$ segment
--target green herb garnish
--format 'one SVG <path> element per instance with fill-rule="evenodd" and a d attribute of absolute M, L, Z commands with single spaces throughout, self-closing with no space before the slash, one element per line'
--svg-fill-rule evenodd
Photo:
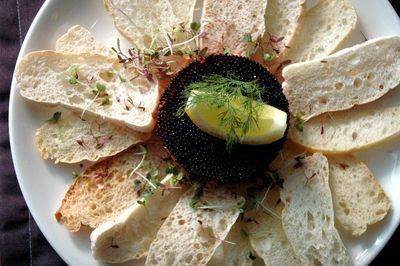
<path fill-rule="evenodd" d="M 245 43 L 251 43 L 252 41 L 252 36 L 250 34 L 246 33 L 245 33 L 242 38 L 242 42 Z"/>
<path fill-rule="evenodd" d="M 172 65 L 176 63 L 173 58 L 164 58 L 173 55 L 178 55 L 182 56 L 186 55 L 193 57 L 200 56 L 202 49 L 200 49 L 200 40 L 205 34 L 200 32 L 201 24 L 197 22 L 193 22 L 191 23 L 183 23 L 171 28 L 171 31 L 167 32 L 162 32 L 158 29 L 153 30 L 151 38 L 150 46 L 142 49 L 137 47 L 133 47 L 125 52 L 122 51 L 119 38 L 117 41 L 117 47 L 112 49 L 116 54 L 120 63 L 122 63 L 126 69 L 133 70 L 137 73 L 136 78 L 140 75 L 145 77 L 150 80 L 153 80 L 153 75 L 160 76 L 161 74 L 169 76 L 173 74 Z M 120 82 L 124 82 L 122 78 Z"/>
<path fill-rule="evenodd" d="M 171 186 L 175 186 L 183 179 L 185 175 L 182 171 L 179 166 L 171 163 L 169 163 L 166 169 L 166 174 L 171 174 L 173 175 L 171 179 L 170 180 L 170 184 Z"/>
<path fill-rule="evenodd" d="M 200 183 L 195 183 L 193 186 L 196 190 L 193 197 L 192 198 L 189 204 L 190 207 L 196 209 L 198 207 L 199 201 L 201 197 L 203 194 L 203 188 Z"/>
<path fill-rule="evenodd" d="M 266 170 L 265 173 L 268 178 L 270 178 L 271 182 L 281 188 L 283 188 L 284 179 L 282 179 L 276 171 L 274 171 Z"/>
<path fill-rule="evenodd" d="M 247 251 L 246 254 L 246 258 L 251 260 L 255 260 L 258 258 L 251 252 L 253 251 Z"/>
<path fill-rule="evenodd" d="M 47 121 L 51 123 L 56 123 L 60 120 L 61 116 L 62 113 L 60 112 L 55 112 L 51 118 L 45 121 Z"/>
<path fill-rule="evenodd" d="M 81 175 L 81 174 L 74 171 L 73 170 L 72 175 L 73 179 L 75 179 Z"/>
<path fill-rule="evenodd" d="M 221 127 L 224 128 L 227 151 L 231 151 L 234 143 L 240 143 L 249 131 L 257 127 L 257 123 L 259 114 L 259 110 L 264 104 L 261 96 L 267 90 L 260 86 L 257 79 L 250 81 L 242 81 L 232 75 L 227 77 L 213 73 L 212 75 L 204 76 L 201 81 L 192 83 L 182 92 L 182 97 L 185 99 L 176 114 L 178 117 L 182 117 L 191 106 L 198 104 L 205 104 L 209 107 L 215 109 L 221 108 L 225 109 L 218 114 Z M 192 90 L 200 92 L 193 94 Z M 239 102 L 240 106 L 233 104 Z M 190 98 L 190 102 L 186 102 Z"/>
<path fill-rule="evenodd" d="M 121 83 L 125 83 L 126 81 L 125 77 L 124 79 L 118 72 L 118 77 Z"/>
<path fill-rule="evenodd" d="M 300 131 L 301 132 L 303 132 L 303 126 L 304 120 L 301 114 L 302 113 L 297 112 L 299 113 L 296 113 L 295 118 L 295 125 L 296 129 Z"/>
<path fill-rule="evenodd" d="M 278 54 L 274 51 L 271 53 L 265 52 L 263 55 L 263 60 L 266 61 L 271 61 L 275 59 L 277 55 Z"/>
<path fill-rule="evenodd" d="M 78 65 L 73 65 L 69 67 L 66 72 L 68 78 L 68 82 L 72 85 L 75 85 L 79 83 L 78 79 L 79 77 L 77 72 L 78 70 Z"/>
<path fill-rule="evenodd" d="M 198 32 L 200 30 L 201 24 L 198 22 L 191 22 L 190 27 L 194 32 Z"/>
<path fill-rule="evenodd" d="M 228 48 L 224 48 L 224 50 L 223 54 L 226 55 L 231 55 L 232 53 L 230 49 Z"/>
<path fill-rule="evenodd" d="M 110 101 L 109 97 L 105 97 L 102 99 L 101 106 L 106 106 L 110 105 Z"/>
<path fill-rule="evenodd" d="M 142 187 L 142 182 L 140 180 L 136 179 L 134 181 L 134 187 L 135 191 L 139 191 Z"/>
<path fill-rule="evenodd" d="M 98 93 L 100 94 L 105 92 L 106 90 L 106 86 L 104 84 L 97 82 L 96 85 L 97 93 Z"/>
<path fill-rule="evenodd" d="M 240 231 L 240 235 L 244 238 L 248 238 L 249 236 L 249 234 L 246 230 L 242 229 Z"/>

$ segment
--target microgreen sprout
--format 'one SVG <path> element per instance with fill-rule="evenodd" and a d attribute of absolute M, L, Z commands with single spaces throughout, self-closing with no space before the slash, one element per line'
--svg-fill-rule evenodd
<path fill-rule="evenodd" d="M 133 175 L 135 173 L 138 171 L 144 162 L 147 154 L 147 150 L 145 146 L 141 145 L 139 145 L 140 150 L 141 152 L 136 154 L 141 155 L 142 155 L 142 157 L 140 161 L 136 167 L 130 172 L 128 179 L 130 179 Z"/>
<path fill-rule="evenodd" d="M 302 114 L 298 112 L 297 114 L 296 112 L 295 119 L 295 125 L 296 129 L 300 131 L 301 132 L 303 132 L 304 126 L 303 127 L 304 120 Z"/>
<path fill-rule="evenodd" d="M 247 257 L 245 258 L 252 260 L 256 260 L 257 258 L 253 253 L 252 251 L 247 251 L 245 256 Z"/>
<path fill-rule="evenodd" d="M 266 61 L 270 61 L 274 60 L 277 56 L 277 54 L 274 50 L 272 53 L 266 52 L 263 54 L 263 60 Z"/>
<path fill-rule="evenodd" d="M 201 184 L 199 183 L 194 183 L 193 188 L 195 191 L 194 195 L 191 199 L 190 203 L 189 204 L 190 207 L 196 209 L 199 203 L 199 201 L 200 199 L 203 194 L 203 188 Z"/>
<path fill-rule="evenodd" d="M 73 170 L 72 175 L 73 179 L 75 179 L 81 175 L 81 174 L 74 171 Z"/>
<path fill-rule="evenodd" d="M 187 23 L 182 23 L 175 27 L 174 26 L 170 32 L 162 32 L 158 29 L 154 30 L 151 37 L 150 47 L 141 48 L 133 47 L 124 52 L 122 51 L 119 38 L 117 41 L 117 47 L 112 49 L 116 54 L 120 63 L 124 64 L 125 68 L 134 70 L 137 74 L 145 77 L 151 81 L 153 80 L 153 75 L 159 76 L 164 75 L 168 76 L 173 74 L 172 65 L 176 62 L 167 58 L 173 55 L 196 57 L 200 57 L 200 52 L 201 52 L 199 39 L 204 37 L 204 33 L 200 32 L 201 24 L 197 22 L 193 22 L 188 25 Z M 126 79 L 120 79 L 121 82 Z M 183 41 L 179 41 L 183 38 Z"/>
<path fill-rule="evenodd" d="M 249 234 L 246 230 L 242 229 L 240 231 L 240 235 L 244 238 L 248 238 L 249 236 Z"/>
<path fill-rule="evenodd" d="M 61 114 L 63 113 L 59 112 L 55 112 L 51 118 L 45 121 L 52 123 L 58 123 L 61 117 Z"/>

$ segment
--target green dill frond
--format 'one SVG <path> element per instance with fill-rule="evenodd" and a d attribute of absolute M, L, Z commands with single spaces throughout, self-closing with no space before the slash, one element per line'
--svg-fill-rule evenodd
<path fill-rule="evenodd" d="M 186 110 L 199 103 L 204 104 L 213 109 L 223 109 L 218 115 L 220 125 L 224 130 L 227 150 L 231 151 L 235 143 L 240 143 L 250 130 L 258 127 L 257 122 L 258 120 L 259 110 L 263 105 L 262 94 L 266 92 L 264 87 L 260 86 L 257 79 L 249 81 L 242 81 L 232 75 L 224 76 L 217 74 L 213 74 L 202 77 L 201 81 L 192 83 L 182 92 L 181 96 L 184 100 L 176 113 L 178 117 L 185 116 Z M 193 93 L 192 91 L 198 91 L 198 93 Z"/>

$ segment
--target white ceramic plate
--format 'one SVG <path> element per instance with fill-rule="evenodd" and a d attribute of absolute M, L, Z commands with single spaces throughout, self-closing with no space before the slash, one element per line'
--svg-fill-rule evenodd
<path fill-rule="evenodd" d="M 50 162 L 42 160 L 33 142 L 35 130 L 52 114 L 54 110 L 26 102 L 19 95 L 13 78 L 10 102 L 9 119 L 11 148 L 16 172 L 22 192 L 33 216 L 46 238 L 68 265 L 101 265 L 92 258 L 90 250 L 89 231 L 71 234 L 61 225 L 56 222 L 54 215 L 68 186 L 72 181 L 71 171 L 79 170 L 79 166 L 54 165 Z M 111 20 L 104 10 L 101 0 L 71 0 L 67 1 L 59 0 L 46 1 L 33 22 L 27 35 L 18 58 L 18 62 L 24 54 L 35 50 L 54 49 L 55 40 L 72 25 L 79 24 L 90 29 L 95 36 L 109 46 L 115 45 L 118 34 L 114 28 Z M 369 228 L 368 233 L 359 239 L 345 239 L 345 243 L 357 265 L 367 265 L 379 253 L 395 230 L 400 220 L 400 166 L 399 162 L 400 146 L 398 139 L 386 144 L 359 154 L 366 162 L 377 177 L 392 201 L 392 210 L 383 222 Z M 352 0 L 358 14 L 360 22 L 359 29 L 353 37 L 352 42 L 364 41 L 360 29 L 367 39 L 385 35 L 400 35 L 400 22 L 398 16 L 386 0 Z M 395 105 L 400 103 L 400 92 L 394 91 L 375 104 L 382 105 Z"/>

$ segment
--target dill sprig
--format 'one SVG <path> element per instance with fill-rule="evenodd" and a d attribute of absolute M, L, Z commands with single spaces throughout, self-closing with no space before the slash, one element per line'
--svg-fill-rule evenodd
<path fill-rule="evenodd" d="M 240 143 L 244 138 L 248 132 L 258 126 L 257 122 L 259 114 L 259 110 L 263 105 L 262 95 L 266 89 L 260 86 L 257 79 L 249 81 L 242 81 L 232 75 L 224 76 L 217 74 L 213 74 L 202 77 L 202 81 L 191 83 L 182 93 L 182 97 L 187 101 L 183 101 L 176 114 L 179 118 L 185 114 L 186 110 L 197 104 L 204 104 L 213 109 L 222 109 L 218 116 L 220 125 L 225 131 L 226 146 L 229 153 L 232 150 L 234 143 Z M 197 93 L 191 93 L 194 89 Z"/>

